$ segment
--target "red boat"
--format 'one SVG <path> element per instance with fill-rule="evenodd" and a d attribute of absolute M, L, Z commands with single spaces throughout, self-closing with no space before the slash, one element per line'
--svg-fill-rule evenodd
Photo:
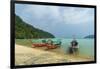
<path fill-rule="evenodd" d="M 50 49 L 54 49 L 58 47 L 59 46 L 53 45 L 48 45 L 47 48 Z"/>
<path fill-rule="evenodd" d="M 43 47 L 48 45 L 44 43 L 35 43 L 31 45 L 33 46 L 31 47 Z"/>
<path fill-rule="evenodd" d="M 43 43 L 36 43 L 32 44 L 32 47 L 47 47 L 47 49 L 54 49 L 58 47 L 59 46 L 49 44 Z"/>

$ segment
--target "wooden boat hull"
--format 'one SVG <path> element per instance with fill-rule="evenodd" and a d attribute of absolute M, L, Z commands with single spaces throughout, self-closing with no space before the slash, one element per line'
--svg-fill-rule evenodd
<path fill-rule="evenodd" d="M 58 46 L 49 44 L 41 43 L 35 43 L 31 45 L 33 46 L 31 47 L 47 47 L 47 49 L 54 49 L 58 47 L 60 46 Z"/>
<path fill-rule="evenodd" d="M 32 47 L 43 47 L 47 45 L 48 44 L 40 43 L 42 44 L 38 43 L 34 43 L 33 45 L 32 43 Z"/>

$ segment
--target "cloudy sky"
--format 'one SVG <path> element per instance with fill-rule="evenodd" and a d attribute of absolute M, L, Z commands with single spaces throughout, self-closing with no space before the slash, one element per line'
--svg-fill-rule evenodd
<path fill-rule="evenodd" d="M 94 8 L 89 8 L 73 7 L 66 7 L 54 6 L 38 5 L 21 4 L 20 4 L 16 4 L 15 7 L 15 14 L 21 17 L 25 22 L 30 24 L 37 28 L 44 30 L 51 33 L 57 37 L 64 38 L 72 38 L 73 34 L 74 36 L 75 34 L 76 38 L 83 38 L 85 36 L 89 35 L 94 34 Z"/>

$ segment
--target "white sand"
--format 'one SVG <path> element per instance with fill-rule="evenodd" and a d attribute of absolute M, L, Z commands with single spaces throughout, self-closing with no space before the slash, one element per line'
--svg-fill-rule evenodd
<path fill-rule="evenodd" d="M 27 65 L 42 64 L 46 64 L 50 63 L 48 64 L 53 63 L 57 63 L 72 62 L 81 62 L 86 61 L 90 61 L 93 59 L 82 58 L 68 55 L 59 54 L 54 52 L 42 50 L 40 50 L 36 48 L 30 48 L 25 46 L 17 45 L 16 43 L 15 48 L 15 64 L 18 65 Z"/>

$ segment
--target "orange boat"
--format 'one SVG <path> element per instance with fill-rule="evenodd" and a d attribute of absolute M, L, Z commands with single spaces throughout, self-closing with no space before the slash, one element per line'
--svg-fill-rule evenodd
<path fill-rule="evenodd" d="M 52 45 L 47 45 L 47 48 L 50 49 L 54 49 L 60 46 Z"/>
<path fill-rule="evenodd" d="M 34 43 L 33 42 L 32 47 L 47 47 L 47 51 L 49 49 L 54 49 L 61 46 L 61 41 L 55 41 L 49 40 L 47 41 L 43 40 L 42 43 Z"/>
<path fill-rule="evenodd" d="M 43 47 L 48 45 L 44 43 L 35 43 L 31 45 L 33 46 L 31 47 Z"/>
<path fill-rule="evenodd" d="M 47 47 L 47 49 L 54 49 L 58 47 L 60 46 L 58 46 L 49 44 L 43 43 L 35 43 L 31 45 L 33 46 L 31 47 Z"/>

